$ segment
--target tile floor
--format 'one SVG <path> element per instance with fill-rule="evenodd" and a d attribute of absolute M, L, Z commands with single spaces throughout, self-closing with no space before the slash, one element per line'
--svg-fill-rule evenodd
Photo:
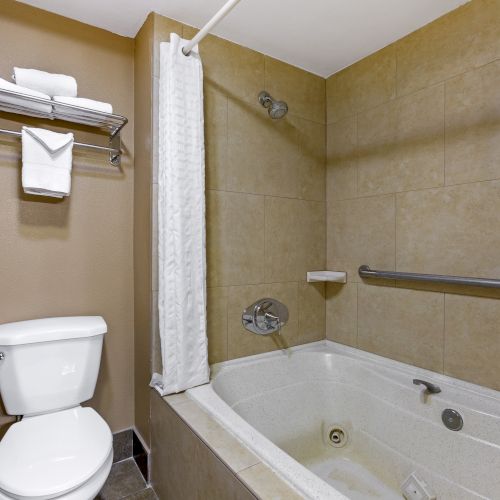
<path fill-rule="evenodd" d="M 119 500 L 123 499 L 130 500 L 157 500 L 155 493 L 147 484 L 133 458 L 129 458 L 113 464 L 110 474 L 102 490 L 96 498 L 96 500 Z"/>

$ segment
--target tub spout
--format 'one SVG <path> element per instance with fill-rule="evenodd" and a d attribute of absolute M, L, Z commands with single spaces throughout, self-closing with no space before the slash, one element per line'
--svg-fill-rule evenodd
<path fill-rule="evenodd" d="M 436 394 L 441 392 L 441 388 L 438 386 L 430 382 L 419 379 L 413 379 L 413 384 L 416 385 L 424 385 L 426 388 L 426 392 L 430 394 Z"/>

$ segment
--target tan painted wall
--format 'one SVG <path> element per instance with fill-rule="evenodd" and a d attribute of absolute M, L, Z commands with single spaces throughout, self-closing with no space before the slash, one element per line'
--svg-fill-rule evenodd
<path fill-rule="evenodd" d="M 0 3 L 0 78 L 9 79 L 14 65 L 70 74 L 78 79 L 80 95 L 111 102 L 116 111 L 129 117 L 130 121 L 123 133 L 124 146 L 127 151 L 121 171 L 110 166 L 105 155 L 83 156 L 81 152 L 75 154 L 71 197 L 62 201 L 52 201 L 23 194 L 20 182 L 20 144 L 0 137 L 0 283 L 0 323 L 46 316 L 100 314 L 108 323 L 110 333 L 106 336 L 100 375 L 95 396 L 90 403 L 108 422 L 114 431 L 133 426 L 133 237 L 133 40 L 128 39 L 9 0 Z M 106 144 L 105 137 L 65 123 L 52 127 L 49 123 L 30 120 L 0 113 L 0 127 L 19 130 L 23 123 L 37 123 L 56 130 L 76 130 L 77 140 Z"/>
<path fill-rule="evenodd" d="M 328 79 L 327 83 L 328 155 L 327 180 L 327 268 L 349 271 L 349 283 L 344 286 L 327 286 L 327 338 L 386 356 L 500 390 L 500 294 L 493 291 L 443 287 L 388 282 L 383 286 L 360 282 L 357 272 L 358 265 L 367 264 L 378 269 L 500 278 L 500 2 L 496 0 L 474 0 L 466 5 Z"/>
<path fill-rule="evenodd" d="M 324 286 L 304 283 L 307 270 L 324 269 L 325 262 L 325 80 L 304 71 L 217 37 L 209 35 L 200 46 L 204 72 L 207 210 L 208 328 L 210 363 L 268 351 L 324 338 Z M 245 331 L 241 326 L 242 309 L 264 296 L 272 296 L 286 303 L 290 310 L 290 320 L 280 339 L 260 337 Z M 288 102 L 290 111 L 285 119 L 273 122 L 258 102 L 257 95 L 263 89 Z M 156 15 L 155 28 L 156 47 L 174 31 L 190 39 L 197 30 Z M 154 367 L 160 370 L 158 335 L 155 331 Z M 153 266 L 154 303 L 157 303 L 157 275 Z M 155 63 L 155 80 L 158 76 L 158 62 Z M 153 192 L 155 209 L 157 191 L 154 187 Z"/>
<path fill-rule="evenodd" d="M 153 87 L 152 72 L 153 54 L 154 16 L 150 15 L 135 38 L 134 82 L 135 86 L 134 104 L 135 110 L 135 163 L 136 167 L 134 175 L 134 314 L 135 332 L 134 336 L 135 424 L 138 431 L 146 443 L 149 444 L 149 392 L 148 387 L 151 375 L 152 289 L 151 279 L 152 255 L 151 227 L 152 169 L 152 91 Z"/>

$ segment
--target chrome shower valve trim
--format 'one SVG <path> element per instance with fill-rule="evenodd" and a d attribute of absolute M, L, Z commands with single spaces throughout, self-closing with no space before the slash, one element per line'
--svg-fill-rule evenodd
<path fill-rule="evenodd" d="M 268 335 L 276 332 L 280 333 L 281 328 L 285 325 L 288 320 L 289 316 L 287 307 L 283 304 L 275 299 L 269 298 L 260 299 L 243 311 L 242 318 L 242 323 L 245 328 L 253 333 L 260 335 Z"/>

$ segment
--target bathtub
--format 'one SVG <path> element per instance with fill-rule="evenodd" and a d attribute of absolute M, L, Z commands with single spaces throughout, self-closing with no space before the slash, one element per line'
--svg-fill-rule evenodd
<path fill-rule="evenodd" d="M 457 500 L 481 498 L 500 499 L 500 393 L 495 391 L 328 341 L 322 341 L 290 349 L 212 365 L 211 383 L 188 391 L 188 395 L 304 497 L 310 499 L 402 499 L 402 483 L 408 480 L 406 488 L 426 488 L 430 498 Z M 464 420 L 460 431 L 449 430 L 442 422 L 442 411 L 454 408 Z M 415 377 L 440 385 L 442 393 L 426 395 L 421 387 L 411 383 Z"/>

